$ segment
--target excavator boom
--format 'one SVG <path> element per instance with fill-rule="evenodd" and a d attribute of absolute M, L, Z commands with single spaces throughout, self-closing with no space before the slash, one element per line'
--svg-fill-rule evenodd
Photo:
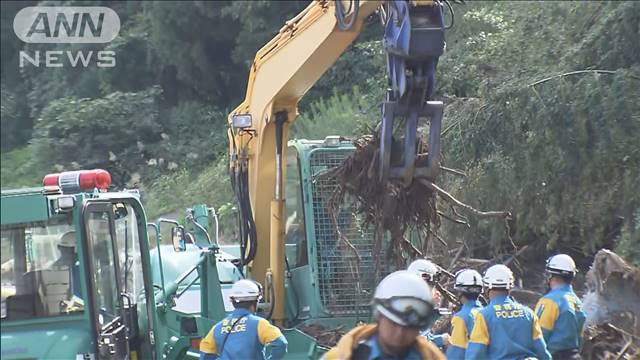
<path fill-rule="evenodd" d="M 378 10 L 385 24 L 384 45 L 388 55 L 389 88 L 387 98 L 384 103 L 381 131 L 381 161 L 383 169 L 379 175 L 380 180 L 385 181 L 390 177 L 403 177 L 407 183 L 415 176 L 434 176 L 439 154 L 439 127 L 442 110 L 441 103 L 428 102 L 433 91 L 437 61 L 444 48 L 443 5 L 438 1 L 340 1 L 316 0 L 282 27 L 276 36 L 258 51 L 251 67 L 245 100 L 229 116 L 230 166 L 232 181 L 239 205 L 242 264 L 249 266 L 252 277 L 264 283 L 274 304 L 273 319 L 280 322 L 284 316 L 284 189 L 282 185 L 285 170 L 282 159 L 286 158 L 286 141 L 289 127 L 296 118 L 298 101 L 359 35 L 369 17 Z M 414 169 L 418 117 L 431 116 L 431 154 L 426 169 Z M 406 117 L 404 165 L 395 168 L 389 163 L 394 120 L 398 117 Z"/>

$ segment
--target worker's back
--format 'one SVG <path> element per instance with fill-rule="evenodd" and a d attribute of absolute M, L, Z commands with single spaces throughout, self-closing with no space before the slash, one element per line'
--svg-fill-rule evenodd
<path fill-rule="evenodd" d="M 536 308 L 537 314 L 540 318 L 540 322 L 548 348 L 551 353 L 580 348 L 581 337 L 586 317 L 580 300 L 573 291 L 572 286 L 567 284 L 557 287 L 541 298 Z"/>
<path fill-rule="evenodd" d="M 200 349 L 204 356 L 200 358 L 207 359 L 207 354 L 213 354 L 217 356 L 210 358 L 221 359 L 281 359 L 286 352 L 287 341 L 278 328 L 272 325 L 265 319 L 255 315 L 246 309 L 239 308 L 214 326 L 201 342 Z"/>
<path fill-rule="evenodd" d="M 446 353 L 447 359 L 463 359 L 465 355 L 465 351 L 468 346 L 469 337 L 473 328 L 474 317 L 482 308 L 480 301 L 476 300 L 474 301 L 470 301 L 463 305 L 459 311 L 452 318 L 451 322 L 453 330 L 449 342 Z"/>
<path fill-rule="evenodd" d="M 550 358 L 545 345 L 537 318 L 530 308 L 518 303 L 508 296 L 497 296 L 484 308 L 477 313 L 471 335 L 470 342 L 465 355 L 465 359 L 520 359 L 528 357 L 537 357 L 541 359 Z"/>

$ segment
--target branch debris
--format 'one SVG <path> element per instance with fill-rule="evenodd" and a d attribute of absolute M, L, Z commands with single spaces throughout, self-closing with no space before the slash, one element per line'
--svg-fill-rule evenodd
<path fill-rule="evenodd" d="M 469 226 L 467 219 L 456 211 L 456 207 L 466 214 L 480 218 L 492 218 L 509 219 L 512 215 L 506 211 L 481 211 L 460 201 L 432 181 L 425 179 L 416 179 L 406 188 L 400 179 L 389 179 L 385 185 L 378 180 L 379 163 L 378 157 L 380 144 L 378 132 L 352 140 L 356 149 L 352 155 L 344 160 L 341 165 L 322 172 L 315 177 L 329 177 L 335 179 L 337 186 L 329 202 L 329 212 L 336 214 L 340 212 L 340 208 L 348 197 L 350 201 L 354 201 L 355 213 L 363 218 L 365 226 L 375 226 L 374 249 L 379 250 L 383 248 L 383 238 L 386 233 L 390 234 L 387 257 L 398 266 L 405 266 L 407 258 L 413 258 L 418 254 L 427 254 L 427 243 L 434 239 L 439 242 L 447 249 L 449 245 L 438 233 L 441 217 L 461 225 Z M 417 148 L 416 164 L 423 162 L 428 154 L 428 148 L 424 140 L 420 139 Z M 438 197 L 450 205 L 455 217 L 447 215 L 437 210 L 436 206 Z M 423 234 L 420 244 L 408 241 L 408 229 L 415 229 L 418 235 Z M 465 176 L 463 171 L 441 167 L 445 171 Z M 392 166 L 396 166 L 402 159 L 394 159 L 392 154 Z M 354 251 L 352 244 L 347 243 L 347 247 Z"/>

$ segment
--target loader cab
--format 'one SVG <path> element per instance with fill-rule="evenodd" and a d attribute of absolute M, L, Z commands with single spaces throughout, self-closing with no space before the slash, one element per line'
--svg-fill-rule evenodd
<path fill-rule="evenodd" d="M 2 192 L 1 210 L 2 284 L 2 358 L 74 358 L 119 359 L 136 356 L 153 357 L 154 292 L 149 271 L 149 255 L 145 215 L 136 192 L 104 192 L 111 182 L 107 172 L 99 171 L 74 172 L 73 177 L 65 173 L 45 177 L 44 187 Z"/>
<path fill-rule="evenodd" d="M 337 184 L 331 177 L 323 176 L 328 170 L 341 164 L 355 149 L 352 143 L 334 135 L 322 140 L 292 140 L 288 143 L 285 193 L 286 199 L 285 241 L 287 263 L 289 270 L 286 285 L 287 318 L 294 324 L 310 319 L 317 319 L 355 318 L 366 319 L 370 314 L 369 303 L 378 278 L 374 275 L 373 231 L 365 226 L 362 218 L 357 215 L 354 207 L 348 198 L 336 213 L 330 207 Z M 358 252 L 359 260 L 339 237 L 345 236 Z"/>

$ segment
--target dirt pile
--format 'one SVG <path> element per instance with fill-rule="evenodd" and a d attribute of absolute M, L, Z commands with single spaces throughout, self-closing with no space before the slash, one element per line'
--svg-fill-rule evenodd
<path fill-rule="evenodd" d="M 640 349 L 639 338 L 632 335 L 610 324 L 606 323 L 594 326 L 589 326 L 585 329 L 584 342 L 581 353 L 583 360 L 601 360 L 636 359 L 640 358 Z"/>

